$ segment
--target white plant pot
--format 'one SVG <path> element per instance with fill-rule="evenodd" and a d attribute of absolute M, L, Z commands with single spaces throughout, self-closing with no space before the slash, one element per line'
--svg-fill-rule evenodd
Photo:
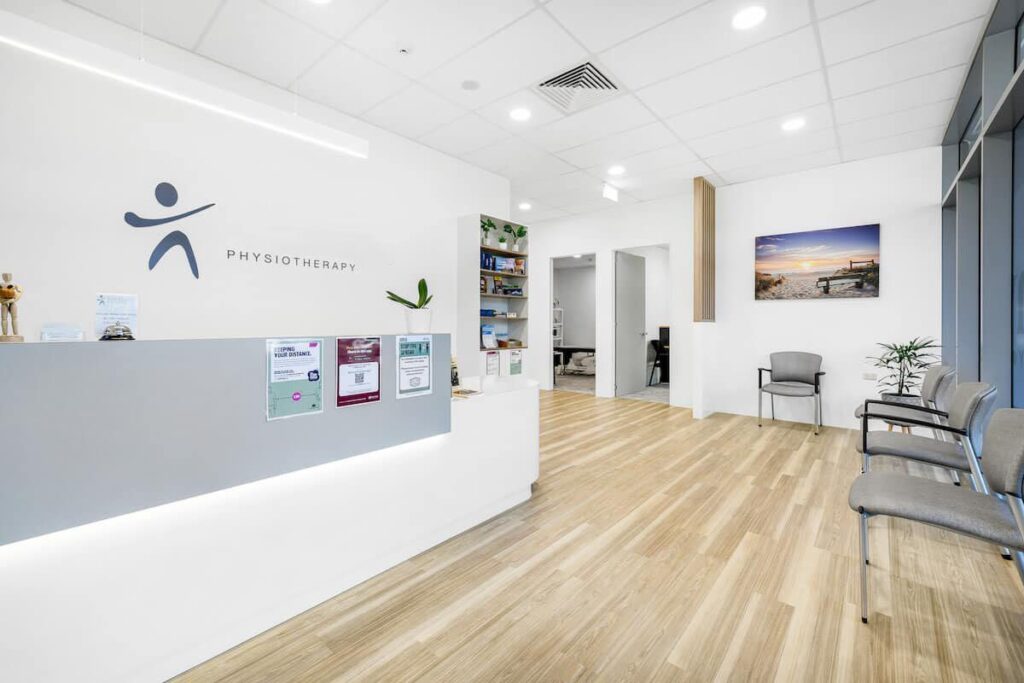
<path fill-rule="evenodd" d="M 499 248 L 504 250 L 508 250 L 509 248 L 508 244 L 506 243 L 499 242 L 498 246 Z"/>
<path fill-rule="evenodd" d="M 416 309 L 406 308 L 406 321 L 407 333 L 412 334 L 425 334 L 430 332 L 432 313 L 431 309 Z"/>
<path fill-rule="evenodd" d="M 486 246 L 491 246 L 493 245 L 493 241 L 491 237 L 487 236 L 483 238 L 482 243 Z"/>
<path fill-rule="evenodd" d="M 517 243 L 513 243 L 510 248 L 513 251 L 519 252 L 519 244 Z"/>

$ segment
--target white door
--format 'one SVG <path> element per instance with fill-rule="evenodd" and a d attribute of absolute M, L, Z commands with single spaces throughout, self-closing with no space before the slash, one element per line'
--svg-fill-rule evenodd
<path fill-rule="evenodd" d="M 646 386 L 647 340 L 645 317 L 645 261 L 643 257 L 616 251 L 615 285 L 616 335 L 615 372 L 616 396 L 624 396 L 641 390 Z"/>

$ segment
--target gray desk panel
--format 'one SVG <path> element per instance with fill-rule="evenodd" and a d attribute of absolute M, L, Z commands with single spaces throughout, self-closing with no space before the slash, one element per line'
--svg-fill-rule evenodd
<path fill-rule="evenodd" d="M 109 342 L 0 345 L 0 543 L 6 543 L 222 489 L 450 431 L 450 336 L 434 335 L 433 394 L 400 400 L 395 397 L 395 336 L 382 336 L 381 402 L 336 409 L 336 336 L 323 336 L 324 413 L 266 422 L 265 412 L 266 339 Z"/>

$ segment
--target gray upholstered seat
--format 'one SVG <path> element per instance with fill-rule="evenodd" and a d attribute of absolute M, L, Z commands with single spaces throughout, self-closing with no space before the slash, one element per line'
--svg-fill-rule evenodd
<path fill-rule="evenodd" d="M 814 430 L 817 435 L 821 420 L 821 402 L 820 379 L 825 373 L 821 371 L 822 357 L 816 354 L 801 352 L 775 352 L 770 355 L 770 369 L 758 368 L 758 427 L 763 423 L 761 419 L 764 393 L 769 394 L 771 398 L 772 418 L 775 418 L 774 403 L 774 396 L 812 398 L 814 402 Z M 763 375 L 766 371 L 770 375 L 768 384 L 763 382 Z"/>
<path fill-rule="evenodd" d="M 958 442 L 944 441 L 922 436 L 884 431 L 873 431 L 867 435 L 868 452 L 872 456 L 888 456 L 904 458 L 970 473 L 970 464 L 962 446 Z M 857 452 L 863 452 L 863 443 L 859 439 L 856 445 Z"/>
<path fill-rule="evenodd" d="M 998 498 L 963 488 L 955 488 L 941 482 L 891 472 L 871 472 L 856 479 L 849 493 L 849 505 L 855 510 L 862 510 L 871 515 L 884 515 L 903 518 L 946 528 L 1003 546 L 1024 550 L 1024 535 L 1017 526 L 1010 508 Z"/>
<path fill-rule="evenodd" d="M 814 386 L 796 382 L 771 382 L 761 387 L 764 392 L 776 395 L 795 397 L 810 397 L 814 395 Z"/>
<path fill-rule="evenodd" d="M 921 387 L 921 395 L 912 401 L 911 405 L 930 407 L 945 411 L 948 406 L 949 395 L 954 385 L 955 369 L 949 366 L 939 364 L 929 367 L 924 376 Z M 887 423 L 897 426 L 912 426 L 907 423 L 899 423 L 899 417 L 921 420 L 921 412 L 895 406 L 875 405 L 872 410 L 873 413 L 889 416 L 894 419 L 883 418 Z M 864 411 L 864 406 L 860 405 L 855 410 L 855 418 L 862 419 Z"/>
<path fill-rule="evenodd" d="M 922 419 L 922 413 L 909 408 L 886 405 L 876 405 L 872 407 L 872 412 L 878 414 L 887 416 L 883 419 L 898 425 L 898 419 L 903 418 L 918 419 Z M 855 410 L 855 418 L 862 419 L 864 412 L 864 405 L 859 405 Z"/>
<path fill-rule="evenodd" d="M 896 473 L 865 473 L 856 479 L 850 490 L 849 505 L 860 514 L 860 584 L 862 621 L 867 622 L 867 567 L 869 563 L 868 518 L 875 515 L 887 515 L 936 526 L 981 539 L 1011 550 L 1019 572 L 1024 581 L 1024 432 L 1024 410 L 1001 409 L 996 411 L 986 429 L 982 456 L 985 463 L 993 495 L 951 487 L 935 481 Z M 958 409 L 958 397 L 954 395 L 950 416 Z"/>

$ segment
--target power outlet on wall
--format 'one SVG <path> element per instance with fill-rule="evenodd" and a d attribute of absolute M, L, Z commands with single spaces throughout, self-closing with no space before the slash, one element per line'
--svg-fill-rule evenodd
<path fill-rule="evenodd" d="M 878 381 L 877 380 L 878 377 L 876 372 L 864 372 L 862 376 L 864 380 Z"/>

